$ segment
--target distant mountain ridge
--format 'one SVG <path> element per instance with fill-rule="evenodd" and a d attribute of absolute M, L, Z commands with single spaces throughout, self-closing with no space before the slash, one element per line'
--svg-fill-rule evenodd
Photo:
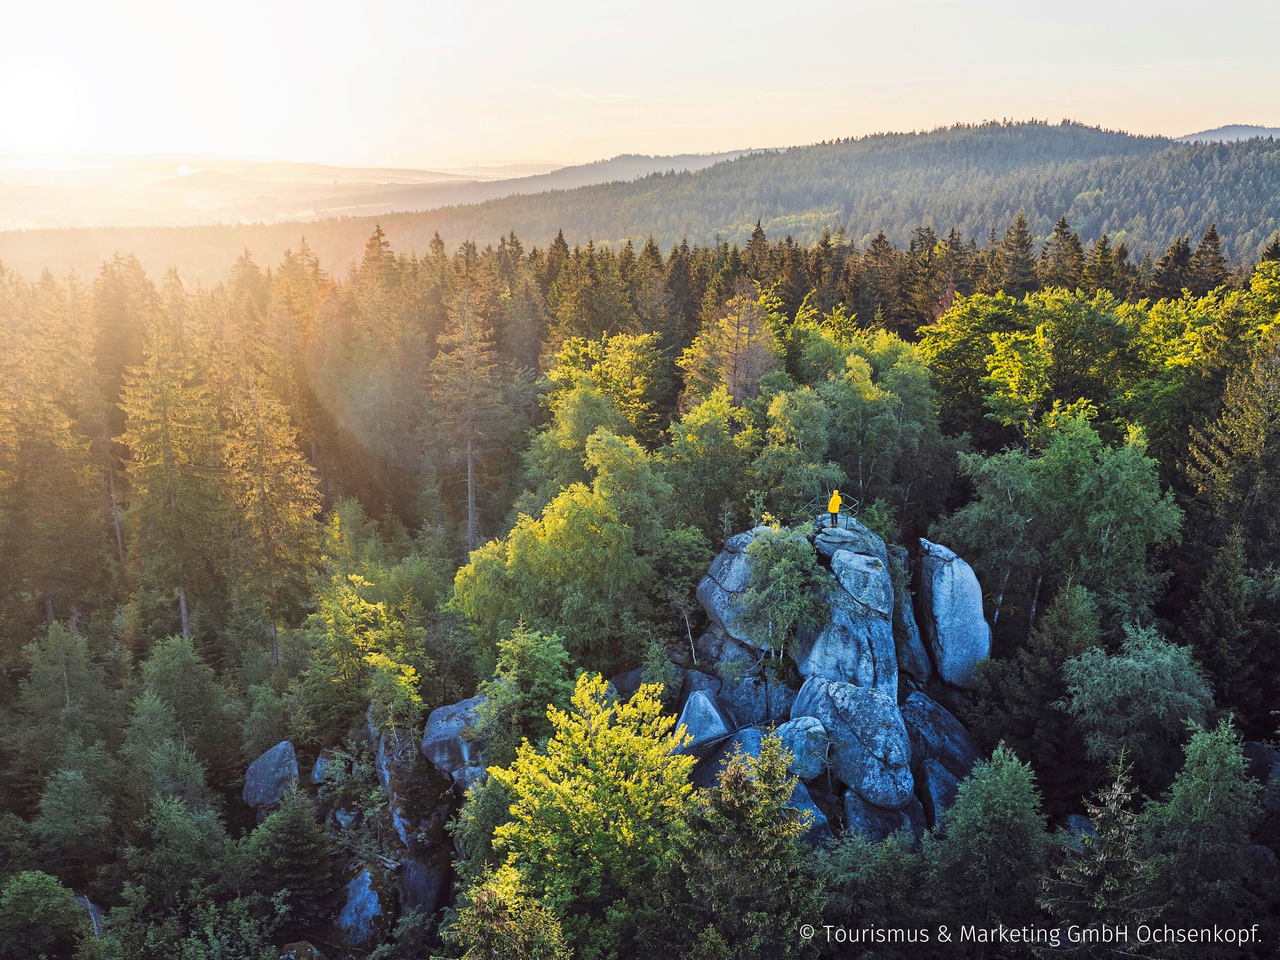
<path fill-rule="evenodd" d="M 1280 139 L 1280 127 L 1268 127 L 1249 125 L 1228 125 L 1176 138 L 1178 142 L 1184 143 L 1201 142 L 1232 142 L 1263 137 L 1268 137 Z"/>
<path fill-rule="evenodd" d="M 895 244 L 907 244 L 914 229 L 927 224 L 942 234 L 954 227 L 984 243 L 991 233 L 1001 234 L 1020 211 L 1027 215 L 1034 235 L 1044 238 L 1063 214 L 1087 242 L 1106 232 L 1138 256 L 1161 254 L 1173 238 L 1189 233 L 1194 241 L 1216 222 L 1228 257 L 1248 261 L 1280 228 L 1280 140 L 1181 143 L 1169 138 L 1136 136 L 1073 123 L 1003 123 L 956 126 L 924 133 L 884 134 L 783 149 L 697 158 L 698 169 L 626 177 L 653 158 L 621 159 L 513 181 L 486 184 L 444 183 L 420 187 L 438 199 L 451 195 L 450 205 L 423 211 L 217 227 L 58 230 L 0 233 L 0 262 L 35 276 L 43 267 L 92 275 L 115 251 L 135 253 L 152 274 L 174 265 L 189 282 L 216 283 L 245 248 L 263 265 L 272 265 L 304 235 L 326 270 L 345 272 L 378 222 L 397 252 L 425 252 L 437 231 L 451 249 L 469 238 L 483 245 L 513 232 L 527 245 L 547 245 L 561 229 L 569 243 L 657 240 L 665 250 L 681 241 L 745 243 L 758 220 L 768 236 L 808 243 L 842 229 L 845 240 L 863 247 L 882 230 Z M 476 202 L 486 189 L 507 193 Z"/>

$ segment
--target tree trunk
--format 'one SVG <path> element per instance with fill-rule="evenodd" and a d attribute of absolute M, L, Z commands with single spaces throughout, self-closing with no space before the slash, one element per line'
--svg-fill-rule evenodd
<path fill-rule="evenodd" d="M 467 476 L 468 548 L 470 552 L 478 549 L 478 527 L 476 505 L 474 470 L 474 451 L 473 438 L 470 431 L 468 431 L 467 442 Z"/>
<path fill-rule="evenodd" d="M 187 599 L 184 587 L 180 581 L 177 588 L 180 610 L 182 634 L 184 638 L 189 640 L 191 636 L 189 614 Z"/>
<path fill-rule="evenodd" d="M 1003 600 L 1004 595 L 1011 572 L 1011 568 L 1007 568 L 1002 583 L 997 599 L 993 615 L 992 626 L 994 627 L 998 620 Z"/>
<path fill-rule="evenodd" d="M 1029 639 L 1033 631 L 1036 615 L 1038 601 L 1038 597 L 1042 582 L 1043 576 L 1042 574 L 1037 577 L 1035 589 L 1033 595 L 1030 611 L 1028 634 Z"/>
<path fill-rule="evenodd" d="M 125 553 L 123 544 L 122 527 L 119 506 L 114 483 L 114 469 L 108 468 L 107 475 L 111 509 L 115 535 L 117 543 L 119 557 L 122 565 L 125 561 Z"/>

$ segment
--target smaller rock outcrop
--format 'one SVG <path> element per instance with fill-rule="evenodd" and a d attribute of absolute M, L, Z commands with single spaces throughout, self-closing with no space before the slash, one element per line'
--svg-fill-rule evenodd
<path fill-rule="evenodd" d="M 644 681 L 644 667 L 639 667 L 614 676 L 610 681 L 620 700 L 629 700 L 637 692 Z"/>
<path fill-rule="evenodd" d="M 911 693 L 900 710 L 910 738 L 913 766 L 918 766 L 928 759 L 935 759 L 958 780 L 963 780 L 981 757 L 966 729 L 954 715 L 922 692 Z"/>
<path fill-rule="evenodd" d="M 990 654 L 991 630 L 984 618 L 981 587 L 971 567 L 947 547 L 921 539 L 920 598 L 923 632 L 939 676 L 943 681 L 963 689 L 973 689 L 975 665 Z"/>
<path fill-rule="evenodd" d="M 834 837 L 827 817 L 814 803 L 804 783 L 796 782 L 787 806 L 800 811 L 802 815 L 808 814 L 809 821 L 806 831 L 799 839 L 810 844 L 819 844 Z"/>
<path fill-rule="evenodd" d="M 692 694 L 697 691 L 704 691 L 714 698 L 718 695 L 721 687 L 721 682 L 718 678 L 697 670 L 687 670 L 684 674 L 678 704 L 679 709 L 682 710 Z"/>
<path fill-rule="evenodd" d="M 886 808 L 901 808 L 912 799 L 913 781 L 910 768 L 911 753 L 909 738 L 895 699 L 880 691 L 810 676 L 803 686 L 792 710 L 792 717 L 810 716 L 821 722 L 831 741 L 830 762 L 835 775 L 868 802 Z"/>
<path fill-rule="evenodd" d="M 687 753 L 697 756 L 704 756 L 733 732 L 735 725 L 732 717 L 728 715 L 715 698 L 702 689 L 690 695 L 681 713 L 677 726 L 683 726 L 690 739 L 683 749 Z"/>
<path fill-rule="evenodd" d="M 406 858 L 401 861 L 401 898 L 404 908 L 417 910 L 427 915 L 432 915 L 446 901 L 452 877 L 452 864 L 447 850 L 443 848 L 427 859 Z"/>
<path fill-rule="evenodd" d="M 262 754 L 248 769 L 242 796 L 246 804 L 258 810 L 260 819 L 288 793 L 296 787 L 298 780 L 298 767 L 296 753 L 291 742 L 283 741 Z"/>
<path fill-rule="evenodd" d="M 793 757 L 788 770 L 802 780 L 810 780 L 820 776 L 826 766 L 826 757 L 830 743 L 825 729 L 817 719 L 812 717 L 797 717 L 777 727 L 775 731 L 783 746 Z"/>
<path fill-rule="evenodd" d="M 425 726 L 421 747 L 422 754 L 441 772 L 452 778 L 455 783 L 465 778 L 464 767 L 481 765 L 481 746 L 471 735 L 478 710 L 484 700 L 484 696 L 477 696 L 453 704 L 440 707 L 432 711 Z"/>
<path fill-rule="evenodd" d="M 741 643 L 751 645 L 750 633 L 743 619 L 744 610 L 736 598 L 748 588 L 750 581 L 750 563 L 744 551 L 759 533 L 770 528 L 761 526 L 729 538 L 723 551 L 716 556 L 706 574 L 697 585 L 696 596 L 714 625 L 727 636 Z"/>
<path fill-rule="evenodd" d="M 909 585 L 909 567 L 907 551 L 903 547 L 894 546 L 889 549 L 891 576 L 894 582 L 893 632 L 897 662 L 899 672 L 922 686 L 930 677 L 931 666 L 915 616 Z"/>
<path fill-rule="evenodd" d="M 395 903 L 391 888 L 386 884 L 381 872 L 366 865 L 356 871 L 346 885 L 346 898 L 338 919 L 338 925 L 342 930 L 348 944 L 357 947 L 375 944 L 384 938 L 395 915 Z"/>
<path fill-rule="evenodd" d="M 861 835 L 873 841 L 880 841 L 904 828 L 909 829 L 915 837 L 921 836 L 926 829 L 926 816 L 919 800 L 913 796 L 901 809 L 887 809 L 869 803 L 852 789 L 844 795 L 844 809 L 846 828 L 849 832 Z"/>
<path fill-rule="evenodd" d="M 954 801 L 959 790 L 959 781 L 937 759 L 927 758 L 921 763 L 920 790 L 927 823 L 931 826 L 936 826 Z"/>
<path fill-rule="evenodd" d="M 326 960 L 325 956 L 319 949 L 309 942 L 299 941 L 280 947 L 279 960 Z"/>

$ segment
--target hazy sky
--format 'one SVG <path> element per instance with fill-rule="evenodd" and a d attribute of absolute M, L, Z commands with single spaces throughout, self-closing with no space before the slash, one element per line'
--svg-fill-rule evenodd
<path fill-rule="evenodd" d="M 10 0 L 0 30 L 0 150 L 72 155 L 177 153 L 338 163 L 444 166 L 540 161 L 580 162 L 625 153 L 679 153 L 794 144 L 886 130 L 908 130 L 990 118 L 1069 118 L 1142 133 L 1181 134 L 1228 123 L 1280 124 L 1280 0 L 1052 2 L 850 2 L 658 0 L 637 3 L 531 0 L 364 2 L 320 0 L 81 0 Z"/>

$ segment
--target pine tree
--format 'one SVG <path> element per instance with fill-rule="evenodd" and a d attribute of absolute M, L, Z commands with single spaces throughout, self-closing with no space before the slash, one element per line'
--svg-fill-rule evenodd
<path fill-rule="evenodd" d="M 1215 224 L 1211 224 L 1198 245 L 1190 261 L 1189 268 L 1191 284 L 1190 288 L 1196 296 L 1204 296 L 1213 290 L 1227 283 L 1230 277 L 1230 271 L 1228 262 L 1222 251 L 1221 241 Z"/>
<path fill-rule="evenodd" d="M 1272 673 L 1273 659 L 1269 646 L 1261 643 L 1254 617 L 1253 583 L 1247 565 L 1243 532 L 1236 527 L 1215 554 L 1193 609 L 1189 630 L 1200 660 L 1208 668 L 1220 704 L 1243 711 L 1248 719 L 1266 719 L 1255 716 L 1262 706 L 1265 693 L 1263 683 Z"/>
<path fill-rule="evenodd" d="M 332 860 L 332 845 L 311 804 L 305 797 L 297 794 L 286 794 L 280 805 L 253 833 L 249 843 L 259 891 L 269 898 L 283 890 L 288 890 L 285 929 L 300 936 L 328 922 L 337 903 L 339 890 Z"/>
<path fill-rule="evenodd" d="M 503 401 L 501 387 L 502 369 L 496 357 L 490 325 L 471 305 L 472 286 L 470 277 L 464 276 L 450 315 L 450 325 L 439 337 L 439 352 L 430 365 L 429 380 L 434 419 L 441 434 L 437 439 L 453 457 L 460 457 L 466 470 L 467 550 L 475 550 L 479 545 L 479 513 L 476 493 L 478 484 L 476 474 L 477 460 L 498 438 L 507 409 Z"/>
<path fill-rule="evenodd" d="M 129 516 L 133 539 L 132 555 L 143 583 L 176 595 L 183 637 L 192 637 L 189 591 L 211 572 L 223 516 L 219 496 L 221 440 L 212 399 L 199 379 L 187 329 L 187 297 L 175 272 L 169 275 L 161 295 L 162 305 L 147 329 L 143 365 L 127 376 L 121 403 L 127 422 L 122 440 L 132 453 L 127 470 L 133 493 Z"/>
<path fill-rule="evenodd" d="M 250 587 L 262 601 L 271 645 L 273 665 L 279 663 L 277 632 L 280 602 L 291 588 L 301 587 L 316 558 L 321 533 L 316 517 L 321 507 L 316 475 L 296 446 L 296 435 L 285 408 L 266 388 L 260 376 L 250 371 L 232 401 L 230 422 L 226 430 L 225 449 L 229 498 L 236 508 L 245 533 L 240 541 L 244 554 L 243 569 Z"/>
<path fill-rule="evenodd" d="M 1109 237 L 1105 232 L 1095 243 L 1090 252 L 1082 273 L 1083 286 L 1089 294 L 1095 294 L 1101 290 L 1107 290 L 1118 296 L 1122 296 L 1115 259 L 1116 252 L 1112 248 Z"/>
<path fill-rule="evenodd" d="M 1260 260 L 1261 263 L 1274 262 L 1280 261 L 1280 233 L 1276 233 L 1269 244 L 1263 251 Z"/>
<path fill-rule="evenodd" d="M 1063 857 L 1044 882 L 1040 906 L 1064 924 L 1096 931 L 1121 926 L 1134 927 L 1153 918 L 1159 911 L 1150 905 L 1150 869 L 1138 854 L 1139 815 L 1132 807 L 1137 792 L 1131 786 L 1131 769 L 1122 751 L 1110 767 L 1113 780 L 1084 805 L 1093 830 L 1082 832 L 1067 845 Z M 1099 936 L 1095 941 L 1086 940 L 1073 954 L 1091 959 L 1130 956 L 1127 942 L 1107 943 Z"/>

